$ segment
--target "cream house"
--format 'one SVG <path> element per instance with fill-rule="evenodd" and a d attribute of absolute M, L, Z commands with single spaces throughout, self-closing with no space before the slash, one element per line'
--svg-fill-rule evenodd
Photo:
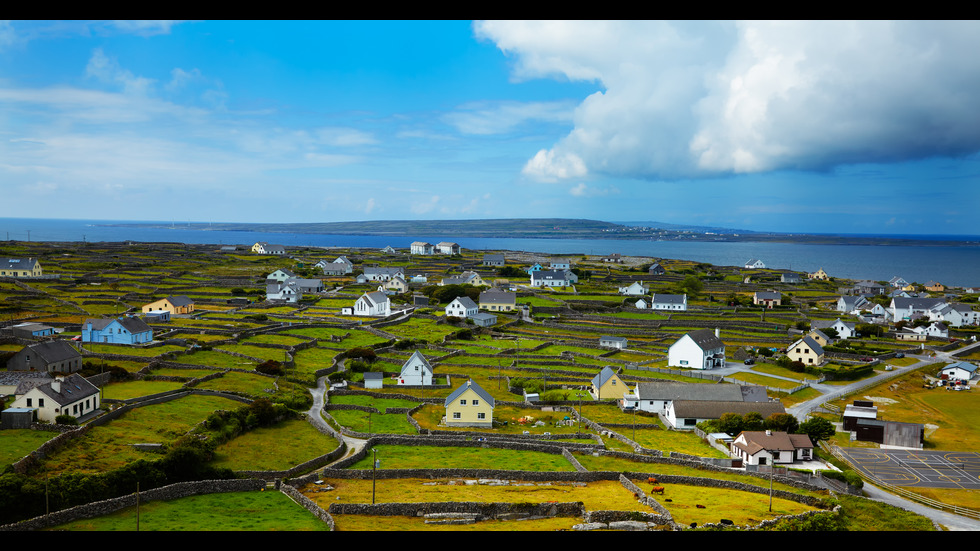
<path fill-rule="evenodd" d="M 83 377 L 74 373 L 62 378 L 60 377 L 41 385 L 35 386 L 16 398 L 10 407 L 19 408 L 36 409 L 38 421 L 54 423 L 59 415 L 67 414 L 77 418 L 84 417 L 99 409 L 99 389 Z"/>
<path fill-rule="evenodd" d="M 461 427 L 492 428 L 493 416 L 493 411 L 495 404 L 494 398 L 472 380 L 468 380 L 465 384 L 458 388 L 445 400 L 444 405 L 446 409 L 445 424 L 450 427 Z"/>
<path fill-rule="evenodd" d="M 824 350 L 817 341 L 809 336 L 805 336 L 791 345 L 787 349 L 787 356 L 794 361 L 799 361 L 806 365 L 821 365 L 824 361 Z"/>
<path fill-rule="evenodd" d="M 163 311 L 168 312 L 172 315 L 177 314 L 189 314 L 194 312 L 194 302 L 186 296 L 170 296 L 160 300 L 145 305 L 141 308 L 143 313 L 150 313 Z"/>

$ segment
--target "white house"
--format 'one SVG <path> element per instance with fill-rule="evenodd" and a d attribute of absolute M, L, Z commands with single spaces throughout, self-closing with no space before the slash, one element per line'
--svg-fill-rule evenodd
<path fill-rule="evenodd" d="M 780 402 L 749 402 L 739 401 L 735 402 L 719 401 L 691 401 L 675 400 L 670 403 L 663 417 L 664 421 L 673 429 L 684 430 L 693 430 L 697 424 L 706 421 L 719 419 L 726 413 L 734 413 L 743 416 L 751 412 L 759 413 L 764 419 L 775 413 L 785 413 L 785 409 Z"/>
<path fill-rule="evenodd" d="M 465 296 L 461 296 L 456 298 L 449 304 L 445 307 L 445 315 L 462 318 L 467 318 L 476 315 L 479 311 L 478 305 L 471 299 Z"/>
<path fill-rule="evenodd" d="M 290 270 L 284 268 L 280 268 L 273 272 L 266 277 L 266 280 L 273 280 L 277 281 L 282 282 L 288 279 L 297 277 L 295 273 Z"/>
<path fill-rule="evenodd" d="M 561 258 L 551 258 L 549 265 L 549 269 L 554 270 L 571 270 L 571 264 L 569 260 Z"/>
<path fill-rule="evenodd" d="M 321 269 L 324 275 L 342 275 L 351 274 L 353 270 L 353 263 L 343 255 L 331 262 L 324 260 L 319 261 L 315 266 Z"/>
<path fill-rule="evenodd" d="M 370 281 L 385 282 L 395 277 L 400 277 L 405 280 L 405 273 L 403 268 L 397 267 L 365 267 L 362 274 L 364 281 Z"/>
<path fill-rule="evenodd" d="M 856 329 L 856 323 L 850 322 L 845 322 L 838 317 L 836 320 L 832 322 L 821 320 L 813 320 L 811 323 L 811 328 L 816 329 L 825 329 L 829 328 L 834 329 L 837 333 L 837 339 L 846 339 L 854 337 L 857 334 Z"/>
<path fill-rule="evenodd" d="M 949 380 L 969 381 L 978 375 L 977 366 L 968 362 L 958 362 L 944 367 L 939 372 L 939 377 Z"/>
<path fill-rule="evenodd" d="M 694 369 L 708 369 L 725 367 L 725 345 L 720 339 L 718 330 L 702 329 L 685 334 L 668 348 L 668 367 L 682 367 Z"/>
<path fill-rule="evenodd" d="M 743 459 L 743 463 L 749 465 L 786 464 L 798 461 L 808 461 L 812 459 L 814 446 L 808 435 L 802 434 L 790 434 L 780 431 L 770 431 L 744 431 L 739 434 L 730 445 L 731 456 Z"/>
<path fill-rule="evenodd" d="M 299 287 L 298 280 L 291 278 L 284 281 L 268 280 L 266 287 L 266 300 L 273 301 L 283 301 L 287 303 L 296 303 L 302 298 L 303 294 Z"/>
<path fill-rule="evenodd" d="M 575 284 L 578 280 L 574 273 L 569 270 L 536 270 L 531 273 L 531 286 L 536 287 L 566 287 Z"/>
<path fill-rule="evenodd" d="M 456 254 L 460 254 L 461 249 L 457 243 L 451 242 L 441 242 L 435 245 L 435 249 L 439 251 L 442 254 L 451 255 Z"/>
<path fill-rule="evenodd" d="M 353 309 L 353 315 L 364 316 L 385 317 L 391 315 L 390 302 L 388 297 L 384 292 L 378 291 L 364 293 L 355 303 Z"/>
<path fill-rule="evenodd" d="M 868 308 L 870 303 L 864 296 L 858 295 L 846 295 L 839 298 L 836 304 L 837 311 L 844 313 L 855 314 L 859 313 L 862 309 Z"/>
<path fill-rule="evenodd" d="M 633 394 L 624 394 L 624 407 L 636 407 L 638 410 L 665 415 L 672 401 L 756 402 L 767 402 L 769 398 L 764 387 L 755 385 L 747 386 L 731 384 L 717 384 L 707 385 L 699 383 L 689 383 L 676 381 L 662 380 L 661 381 L 637 382 Z"/>
<path fill-rule="evenodd" d="M 687 299 L 686 294 L 679 295 L 654 293 L 652 296 L 650 308 L 654 310 L 662 310 L 687 311 Z"/>
<path fill-rule="evenodd" d="M 949 334 L 948 329 L 944 323 L 940 322 L 934 322 L 927 326 L 922 326 L 913 328 L 912 331 L 929 337 L 942 338 L 948 338 Z"/>
<path fill-rule="evenodd" d="M 756 259 L 751 259 L 745 263 L 744 268 L 749 269 L 764 269 L 765 265 L 762 260 Z"/>
<path fill-rule="evenodd" d="M 78 418 L 85 416 L 99 409 L 99 389 L 83 377 L 77 374 L 71 374 L 31 388 L 17 397 L 9 406 L 17 408 L 37 409 L 37 420 L 54 424 L 57 416 L 65 414 Z"/>
<path fill-rule="evenodd" d="M 435 247 L 431 244 L 426 242 L 417 242 L 419 241 L 411 243 L 410 250 L 411 254 L 416 255 L 430 255 L 434 254 Z"/>
<path fill-rule="evenodd" d="M 628 340 L 624 337 L 608 336 L 600 336 L 599 346 L 605 348 L 626 349 Z"/>
<path fill-rule="evenodd" d="M 631 285 L 619 288 L 619 293 L 622 295 L 633 296 L 646 295 L 649 291 L 649 287 L 642 284 L 642 282 L 633 282 Z"/>
<path fill-rule="evenodd" d="M 416 350 L 404 364 L 398 377 L 398 385 L 412 385 L 421 386 L 433 384 L 433 369 L 428 361 L 420 351 Z"/>

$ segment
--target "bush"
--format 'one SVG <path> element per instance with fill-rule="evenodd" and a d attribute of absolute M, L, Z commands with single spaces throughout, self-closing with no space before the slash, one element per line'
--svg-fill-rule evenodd
<path fill-rule="evenodd" d="M 285 370 L 282 365 L 282 363 L 275 360 L 270 359 L 255 367 L 255 371 L 268 375 L 279 376 L 285 375 Z"/>
<path fill-rule="evenodd" d="M 78 423 L 77 418 L 71 415 L 67 414 L 60 414 L 55 419 L 55 423 L 61 425 L 77 425 Z"/>

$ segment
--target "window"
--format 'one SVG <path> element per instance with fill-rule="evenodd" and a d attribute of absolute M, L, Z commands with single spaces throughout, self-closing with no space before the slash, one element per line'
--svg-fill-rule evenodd
<path fill-rule="evenodd" d="M 474 400 L 476 399 L 472 400 L 472 405 L 474 406 L 478 406 L 479 404 L 479 400 Z"/>
<path fill-rule="evenodd" d="M 28 407 L 32 407 L 32 400 L 31 398 L 27 398 L 26 401 L 26 406 Z"/>
<path fill-rule="evenodd" d="M 38 407 L 44 407 L 44 399 L 42 398 L 38 400 Z"/>
<path fill-rule="evenodd" d="M 480 413 L 477 414 L 477 418 L 482 420 L 485 419 L 485 413 L 480 412 Z"/>
<path fill-rule="evenodd" d="M 461 400 L 460 401 L 460 405 L 463 406 L 467 405 L 467 403 L 465 399 Z"/>
<path fill-rule="evenodd" d="M 461 413 L 459 412 L 454 412 L 453 415 L 453 419 L 460 419 L 461 417 Z"/>

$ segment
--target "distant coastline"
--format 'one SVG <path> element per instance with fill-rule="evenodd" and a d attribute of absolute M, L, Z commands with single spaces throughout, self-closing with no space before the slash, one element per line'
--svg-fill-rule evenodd
<path fill-rule="evenodd" d="M 980 236 L 931 236 L 845 235 L 759 232 L 713 228 L 687 228 L 666 224 L 667 227 L 628 225 L 592 220 L 547 218 L 541 219 L 437 220 L 419 221 L 379 221 L 316 223 L 216 223 L 184 222 L 179 224 L 160 222 L 105 222 L 98 226 L 165 229 L 175 227 L 185 230 L 304 234 L 313 235 L 347 235 L 396 237 L 418 235 L 445 235 L 447 240 L 465 238 L 510 239 L 604 239 L 627 240 L 786 243 L 839 245 L 908 246 L 957 246 L 980 247 Z"/>

